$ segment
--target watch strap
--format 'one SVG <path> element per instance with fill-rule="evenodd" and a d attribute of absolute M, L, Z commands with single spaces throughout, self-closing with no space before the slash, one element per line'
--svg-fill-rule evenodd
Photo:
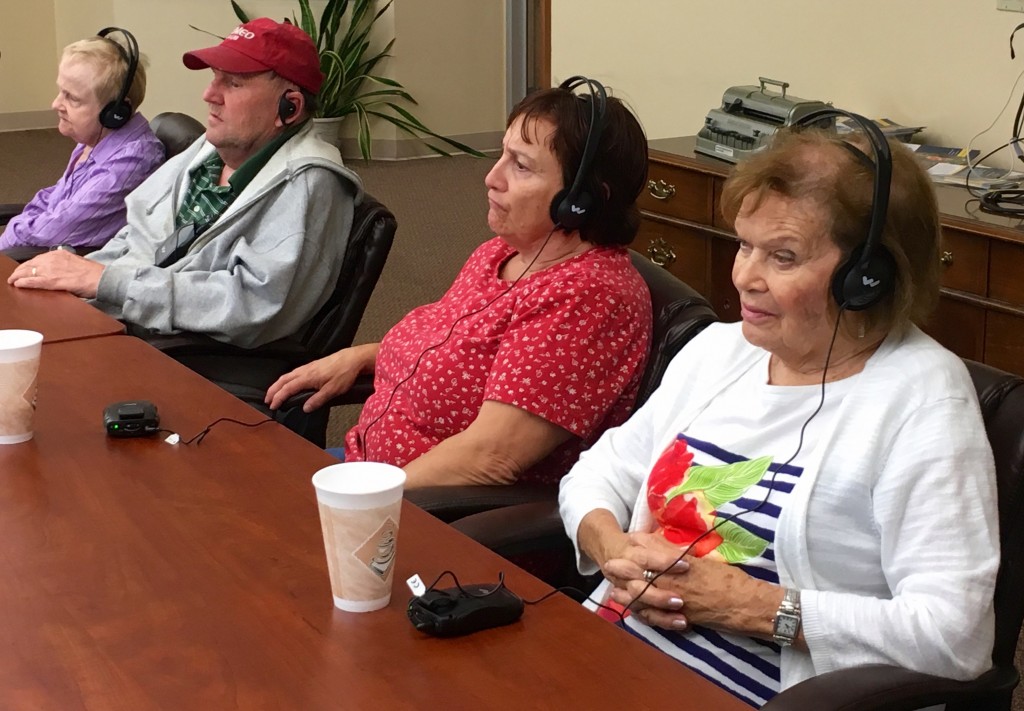
<path fill-rule="evenodd" d="M 783 597 L 773 621 L 773 640 L 783 646 L 788 646 L 793 644 L 799 634 L 802 621 L 799 590 L 786 588 Z"/>

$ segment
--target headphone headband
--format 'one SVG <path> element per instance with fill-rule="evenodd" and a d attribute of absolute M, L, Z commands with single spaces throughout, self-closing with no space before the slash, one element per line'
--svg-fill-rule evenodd
<path fill-rule="evenodd" d="M 570 231 L 578 229 L 584 224 L 595 206 L 600 202 L 583 188 L 591 169 L 604 128 L 607 99 L 607 93 L 604 86 L 598 81 L 579 75 L 568 77 L 557 88 L 572 93 L 580 86 L 585 86 L 589 89 L 590 105 L 590 120 L 584 148 L 574 177 L 570 185 L 555 196 L 550 209 L 552 220 L 559 226 Z M 580 101 L 587 97 L 579 96 Z"/>
<path fill-rule="evenodd" d="M 795 127 L 811 125 L 823 119 L 839 116 L 849 118 L 865 133 L 872 148 L 874 174 L 871 216 L 867 236 L 861 246 L 853 251 L 848 259 L 837 271 L 832 283 L 832 293 L 841 307 L 853 310 L 863 310 L 876 303 L 894 287 L 897 273 L 895 262 L 891 254 L 882 244 L 882 235 L 884 230 L 890 195 L 892 172 L 892 155 L 889 143 L 879 127 L 873 122 L 861 115 L 834 108 L 826 108 L 813 111 L 794 122 Z"/>
<path fill-rule="evenodd" d="M 97 36 L 106 39 L 116 47 L 126 63 L 126 71 L 116 98 L 104 106 L 100 113 L 99 119 L 102 126 L 112 129 L 116 129 L 125 125 L 132 115 L 133 108 L 127 97 L 133 84 L 139 61 L 139 51 L 138 44 L 134 36 L 129 31 L 116 27 L 106 27 L 97 32 Z M 114 32 L 119 32 L 125 39 L 127 48 L 107 36 Z"/>

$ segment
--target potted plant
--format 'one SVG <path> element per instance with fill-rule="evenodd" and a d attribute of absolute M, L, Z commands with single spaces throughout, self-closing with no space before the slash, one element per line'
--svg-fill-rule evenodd
<path fill-rule="evenodd" d="M 319 21 L 315 19 L 308 0 L 298 0 L 300 17 L 285 20 L 298 26 L 310 35 L 319 51 L 324 82 L 318 96 L 318 105 L 314 119 L 342 119 L 353 114 L 358 122 L 358 145 L 363 159 L 371 158 L 370 117 L 378 117 L 420 140 L 435 153 L 448 156 L 447 152 L 429 140 L 435 139 L 453 148 L 481 158 L 482 153 L 463 144 L 435 133 L 396 101 L 418 104 L 398 81 L 375 74 L 374 70 L 383 58 L 389 57 L 396 38 L 391 38 L 380 51 L 370 49 L 369 35 L 376 21 L 391 7 L 393 0 L 389 0 L 374 13 L 377 0 L 328 0 Z M 237 17 L 244 23 L 251 19 L 235 0 L 230 1 Z"/>

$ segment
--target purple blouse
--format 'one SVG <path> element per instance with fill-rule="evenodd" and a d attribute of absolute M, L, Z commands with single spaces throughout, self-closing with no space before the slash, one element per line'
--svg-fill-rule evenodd
<path fill-rule="evenodd" d="M 164 161 L 164 147 L 150 129 L 147 119 L 137 113 L 121 128 L 103 137 L 81 164 L 76 165 L 85 147 L 81 143 L 74 148 L 66 172 L 55 185 L 40 190 L 19 215 L 11 219 L 0 238 L 0 249 L 21 246 L 51 247 L 64 244 L 79 247 L 103 245 L 126 224 L 125 196 L 137 187 Z"/>

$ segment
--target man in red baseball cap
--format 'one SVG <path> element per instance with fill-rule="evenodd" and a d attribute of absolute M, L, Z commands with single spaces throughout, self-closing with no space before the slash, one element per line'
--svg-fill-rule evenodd
<path fill-rule="evenodd" d="M 195 332 L 241 347 L 253 347 L 296 334 L 314 316 L 334 289 L 347 246 L 354 210 L 363 192 L 358 176 L 343 166 L 337 149 L 313 136 L 310 118 L 322 80 L 317 49 L 308 35 L 295 26 L 260 17 L 237 27 L 219 45 L 186 53 L 182 60 L 189 69 L 212 69 L 212 80 L 202 95 L 209 108 L 204 136 L 166 163 L 126 199 L 128 223 L 105 247 L 85 258 L 62 251 L 43 254 L 12 273 L 9 281 L 18 287 L 63 290 L 94 300 L 97 307 L 129 324 L 136 335 Z"/>
<path fill-rule="evenodd" d="M 217 46 L 184 53 L 183 60 L 185 66 L 194 70 L 209 68 L 240 74 L 272 71 L 314 95 L 319 91 L 323 78 L 320 68 L 319 54 L 312 40 L 304 31 L 289 23 L 278 23 L 268 18 L 258 18 L 236 28 Z"/>

